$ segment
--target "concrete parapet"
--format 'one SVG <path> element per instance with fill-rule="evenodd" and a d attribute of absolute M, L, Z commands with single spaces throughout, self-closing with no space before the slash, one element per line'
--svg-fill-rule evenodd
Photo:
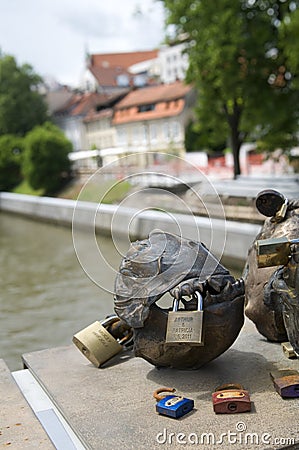
<path fill-rule="evenodd" d="M 104 234 L 121 236 L 133 239 L 142 239 L 147 237 L 152 230 L 157 229 L 175 233 L 191 239 L 203 242 L 217 257 L 222 255 L 242 260 L 246 258 L 248 249 L 260 229 L 260 225 L 242 223 L 192 215 L 171 213 L 152 210 L 143 210 L 132 208 L 122 207 L 118 205 L 108 205 L 89 202 L 82 202 L 64 199 L 52 198 L 9 193 L 0 193 L 0 210 L 25 216 L 32 219 L 36 219 L 68 226 L 72 226 L 76 229 L 84 229 Z"/>

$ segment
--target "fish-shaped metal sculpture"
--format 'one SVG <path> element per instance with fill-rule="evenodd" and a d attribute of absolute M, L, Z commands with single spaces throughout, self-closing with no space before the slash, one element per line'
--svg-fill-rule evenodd
<path fill-rule="evenodd" d="M 134 329 L 134 348 L 136 356 L 140 356 L 157 366 L 166 366 L 180 368 L 197 368 L 218 356 L 230 347 L 238 335 L 243 323 L 244 285 L 242 280 L 236 280 L 229 272 L 205 246 L 204 244 L 169 233 L 156 230 L 151 233 L 148 239 L 133 242 L 130 248 L 121 263 L 115 282 L 115 311 L 119 317 Z M 171 297 L 180 298 L 185 307 L 181 310 L 196 310 L 195 292 L 200 292 L 203 298 L 204 322 L 204 346 L 194 346 L 187 343 L 179 343 L 171 346 L 166 343 L 165 339 L 168 315 L 171 308 L 165 309 L 155 303 L 168 292 Z M 187 301 L 186 296 L 192 297 Z"/>

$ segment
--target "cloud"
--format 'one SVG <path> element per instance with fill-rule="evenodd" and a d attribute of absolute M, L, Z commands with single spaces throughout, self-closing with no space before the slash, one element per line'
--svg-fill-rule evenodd
<path fill-rule="evenodd" d="M 72 11 L 61 17 L 62 22 L 68 26 L 73 33 L 80 34 L 84 38 L 88 37 L 99 38 L 103 37 L 106 38 L 111 37 L 116 35 L 121 36 L 123 32 L 122 22 L 120 22 L 118 16 L 115 14 L 108 14 L 104 12 L 97 11 L 91 15 L 89 11 Z"/>
<path fill-rule="evenodd" d="M 47 74 L 52 75 L 63 83 L 76 83 L 84 68 L 84 48 L 88 47 L 89 51 L 93 53 L 132 51 L 156 48 L 161 42 L 163 35 L 163 16 L 161 3 L 154 0 L 54 0 L 10 0 L 0 2 L 0 47 L 4 53 L 14 54 L 20 64 L 26 62 L 32 65 L 35 71 L 43 76 Z"/>
<path fill-rule="evenodd" d="M 85 2 L 81 2 L 79 8 L 73 7 L 69 10 L 64 10 L 60 15 L 60 20 L 75 33 L 80 34 L 83 38 L 104 39 L 105 45 L 109 47 L 109 41 L 113 42 L 118 38 L 129 45 L 140 46 L 144 42 L 148 44 L 151 39 L 158 43 L 163 27 L 163 18 L 161 5 L 156 4 L 155 9 L 152 5 L 154 0 L 146 0 L 139 4 L 134 0 L 125 0 L 127 1 L 115 0 L 104 3 L 92 0 Z"/>

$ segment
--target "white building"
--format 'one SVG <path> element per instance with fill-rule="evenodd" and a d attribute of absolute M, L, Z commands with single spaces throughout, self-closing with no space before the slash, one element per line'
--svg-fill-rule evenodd
<path fill-rule="evenodd" d="M 188 56 L 184 52 L 186 46 L 185 42 L 177 45 L 171 46 L 166 46 L 162 47 L 159 51 L 158 57 L 158 61 L 160 70 L 160 81 L 166 84 L 175 82 L 177 80 L 184 80 L 188 66 Z"/>

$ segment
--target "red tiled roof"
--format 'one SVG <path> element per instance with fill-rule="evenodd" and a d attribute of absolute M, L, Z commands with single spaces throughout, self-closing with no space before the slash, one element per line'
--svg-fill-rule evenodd
<path fill-rule="evenodd" d="M 84 118 L 84 122 L 91 122 L 105 118 L 108 118 L 113 116 L 113 109 L 111 108 L 107 108 L 100 111 L 98 112 L 95 110 L 94 109 L 90 111 L 86 117 Z"/>
<path fill-rule="evenodd" d="M 179 115 L 183 111 L 185 104 L 185 96 L 191 91 L 192 87 L 185 85 L 180 81 L 166 85 L 161 85 L 154 87 L 149 87 L 130 92 L 127 96 L 115 105 L 115 111 L 112 123 L 115 125 L 133 122 L 171 117 Z M 153 104 L 155 108 L 140 112 L 139 107 L 143 105 L 151 105 Z"/>
<path fill-rule="evenodd" d="M 117 81 L 117 77 L 120 75 L 127 75 L 130 81 L 131 76 L 128 72 L 127 70 L 120 68 L 106 68 L 94 67 L 90 67 L 90 69 L 89 69 L 98 82 L 99 82 L 100 86 L 109 87 L 114 87 L 118 86 Z"/>
<path fill-rule="evenodd" d="M 116 105 L 115 108 L 116 110 L 138 105 L 143 105 L 166 101 L 177 100 L 175 99 L 183 98 L 190 92 L 192 88 L 190 85 L 185 85 L 182 81 L 178 81 L 170 84 L 165 84 L 156 86 L 152 86 L 139 89 L 131 92 Z"/>
<path fill-rule="evenodd" d="M 55 114 L 62 114 L 71 116 L 86 115 L 89 111 L 89 110 L 97 105 L 107 101 L 108 96 L 106 94 L 90 93 L 83 94 L 74 94 L 70 100 L 60 109 Z"/>
<path fill-rule="evenodd" d="M 158 50 L 152 50 L 146 51 L 120 53 L 92 54 L 90 60 L 89 69 L 98 82 L 101 87 L 118 87 L 117 78 L 120 75 L 128 75 L 129 86 L 133 84 L 133 75 L 129 73 L 128 68 L 133 65 L 147 60 L 155 59 L 158 55 Z"/>
<path fill-rule="evenodd" d="M 183 111 L 185 103 L 183 99 L 180 99 L 176 105 L 170 105 L 165 102 L 159 103 L 155 109 L 151 111 L 145 112 L 138 112 L 138 108 L 133 107 L 128 110 L 122 115 L 120 110 L 115 112 L 112 124 L 117 125 L 132 122 L 144 121 L 149 120 L 159 119 L 176 116 L 180 114 Z"/>
<path fill-rule="evenodd" d="M 151 50 L 149 51 L 141 51 L 135 52 L 117 53 L 95 54 L 91 55 L 91 67 L 98 67 L 103 68 L 114 67 L 120 67 L 126 69 L 132 65 L 137 63 L 156 58 L 158 55 L 158 50 Z"/>
<path fill-rule="evenodd" d="M 122 93 L 107 95 L 109 94 L 97 93 L 94 92 L 90 93 L 78 94 L 74 94 L 70 100 L 60 109 L 55 113 L 59 115 L 78 116 L 80 115 L 85 116 L 94 109 L 95 111 L 98 106 L 103 106 L 107 105 L 107 108 L 114 100 L 114 102 L 123 95 L 129 91 L 127 89 L 123 89 Z"/>

